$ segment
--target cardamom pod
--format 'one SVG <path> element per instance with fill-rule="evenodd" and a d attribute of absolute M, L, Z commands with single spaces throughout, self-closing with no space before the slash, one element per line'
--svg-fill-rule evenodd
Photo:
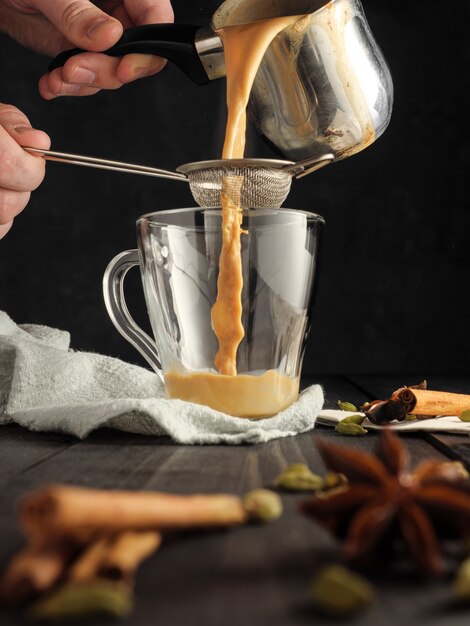
<path fill-rule="evenodd" d="M 466 422 L 470 422 L 470 408 L 463 411 L 462 412 L 459 417 L 460 420 Z"/>
<path fill-rule="evenodd" d="M 107 615 L 120 618 L 130 615 L 133 607 L 133 594 L 130 586 L 121 582 L 110 581 L 102 579 L 96 579 L 90 581 L 66 584 L 36 603 L 31 609 L 29 614 L 32 619 L 41 620 L 59 620 L 71 618 L 77 618 L 92 615 Z"/>
<path fill-rule="evenodd" d="M 341 421 L 336 425 L 335 430 L 343 435 L 350 436 L 359 436 L 367 434 L 368 431 L 359 424 L 348 422 Z"/>
<path fill-rule="evenodd" d="M 417 420 L 417 415 L 412 414 L 408 414 L 405 416 L 405 420 L 408 421 L 412 421 Z"/>
<path fill-rule="evenodd" d="M 243 499 L 243 506 L 250 520 L 267 522 L 265 521 L 271 521 L 280 517 L 283 510 L 282 502 L 280 496 L 275 492 L 265 489 L 258 489 L 247 493 Z"/>
<path fill-rule="evenodd" d="M 340 617 L 351 616 L 363 610 L 371 604 L 374 599 L 374 590 L 367 580 L 355 573 L 340 565 L 329 565 L 319 572 L 312 583 L 312 595 L 317 607 L 329 616 Z"/>
<path fill-rule="evenodd" d="M 348 484 L 348 479 L 344 474 L 332 472 L 328 472 L 324 479 L 324 485 L 323 489 L 326 490 L 334 489 Z"/>
<path fill-rule="evenodd" d="M 356 412 L 358 410 L 354 404 L 348 402 L 338 401 L 338 408 L 343 411 L 347 411 Z"/>
<path fill-rule="evenodd" d="M 460 566 L 457 573 L 456 577 L 453 583 L 453 589 L 455 596 L 461 600 L 465 600 L 470 601 L 470 558 L 466 558 Z"/>
<path fill-rule="evenodd" d="M 361 425 L 364 421 L 366 417 L 365 415 L 361 414 L 356 414 L 347 417 L 341 420 L 341 422 L 346 423 L 351 423 Z"/>
<path fill-rule="evenodd" d="M 307 465 L 303 464 L 295 464 L 290 466 L 279 475 L 273 483 L 275 487 L 291 491 L 319 491 L 325 488 L 325 480 L 320 476 L 311 472 Z"/>
<path fill-rule="evenodd" d="M 463 463 L 459 461 L 450 461 L 448 462 L 444 462 L 440 465 L 442 469 L 448 469 L 454 476 L 456 475 L 461 480 L 468 480 L 470 477 L 469 473 Z"/>

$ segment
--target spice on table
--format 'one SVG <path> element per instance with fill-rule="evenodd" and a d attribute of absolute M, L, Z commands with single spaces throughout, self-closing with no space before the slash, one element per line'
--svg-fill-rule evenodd
<path fill-rule="evenodd" d="M 466 408 L 468 409 L 463 410 L 459 416 L 459 419 L 462 421 L 466 422 L 470 422 L 470 408 Z"/>
<path fill-rule="evenodd" d="M 281 499 L 278 494 L 266 489 L 257 489 L 246 494 L 243 499 L 243 505 L 249 519 L 253 521 L 264 521 L 262 522 L 272 521 L 278 518 L 282 515 L 283 508 Z"/>
<path fill-rule="evenodd" d="M 294 464 L 285 469 L 275 480 L 273 485 L 278 488 L 291 491 L 318 491 L 324 489 L 325 485 L 325 480 L 320 476 L 312 472 L 307 465 L 298 463 L 300 464 Z"/>
<path fill-rule="evenodd" d="M 36 620 L 60 620 L 77 618 L 95 615 L 103 615 L 121 618 L 127 617 L 132 611 L 133 605 L 133 593 L 131 587 L 124 583 L 99 579 L 77 583 L 69 583 L 57 589 L 53 593 L 36 603 L 29 611 L 29 617 Z"/>
<path fill-rule="evenodd" d="M 336 425 L 335 430 L 339 433 L 346 436 L 360 436 L 364 435 L 368 433 L 367 429 L 358 424 L 353 423 L 349 423 L 341 421 Z"/>
<path fill-rule="evenodd" d="M 74 563 L 70 570 L 68 577 L 69 581 L 78 582 L 101 576 L 108 579 L 131 581 L 134 573 L 140 564 L 160 547 L 162 540 L 162 535 L 156 531 L 127 531 L 114 535 L 102 537 L 91 543 L 83 553 Z"/>
<path fill-rule="evenodd" d="M 99 568 L 108 550 L 110 543 L 115 537 L 107 535 L 101 536 L 87 544 L 83 551 L 71 565 L 68 571 L 67 580 L 74 582 L 82 582 L 90 579 L 96 577 Z"/>
<path fill-rule="evenodd" d="M 78 535 L 89 532 L 115 532 L 127 530 L 152 530 L 206 527 L 230 526 L 246 523 L 246 514 L 240 497 L 228 494 L 216 494 L 182 495 L 154 492 L 110 491 L 89 489 L 69 486 L 53 485 L 38 490 L 24 499 L 20 508 L 20 522 L 26 533 L 34 536 L 35 534 Z"/>
<path fill-rule="evenodd" d="M 362 425 L 365 419 L 365 414 L 353 414 L 343 419 L 336 425 L 335 430 L 339 433 L 343 435 L 350 436 L 359 436 L 367 434 L 369 432 Z"/>
<path fill-rule="evenodd" d="M 389 423 L 395 420 L 400 421 L 404 421 L 407 415 L 411 413 L 411 411 L 405 409 L 401 401 L 393 395 L 387 400 L 375 400 L 366 403 L 360 407 L 369 420 L 380 425 Z M 406 387 L 409 389 L 416 389 L 427 390 L 427 381 L 423 380 L 422 382 L 414 386 Z"/>
<path fill-rule="evenodd" d="M 364 559 L 380 552 L 382 548 L 393 546 L 394 533 L 402 538 L 413 558 L 422 569 L 435 574 L 442 573 L 444 569 L 443 556 L 444 542 L 447 538 L 456 536 L 465 539 L 470 525 L 470 482 L 463 476 L 461 464 L 430 460 L 422 462 L 414 470 L 410 470 L 408 453 L 400 440 L 392 431 L 385 429 L 381 434 L 375 456 L 359 450 L 337 445 L 318 439 L 317 446 L 327 467 L 346 476 L 350 485 L 336 492 L 316 495 L 301 503 L 301 510 L 331 530 L 344 540 L 343 550 L 347 557 L 353 559 Z"/>
<path fill-rule="evenodd" d="M 273 481 L 273 485 L 277 488 L 289 491 L 306 492 L 314 492 L 330 490 L 340 487 L 348 482 L 344 475 L 333 472 L 329 472 L 323 477 L 317 474 L 313 473 L 307 465 L 299 463 L 291 465 L 287 468 Z"/>
<path fill-rule="evenodd" d="M 470 558 L 466 558 L 463 562 L 459 568 L 459 569 L 453 583 L 453 588 L 454 594 L 459 600 L 463 600 L 470 603 Z"/>
<path fill-rule="evenodd" d="M 2 576 L 0 587 L 0 595 L 3 601 L 9 604 L 19 604 L 24 603 L 50 590 L 61 577 L 65 568 L 77 550 L 77 546 L 65 538 L 40 538 L 31 543 L 13 557 L 7 569 Z"/>
<path fill-rule="evenodd" d="M 354 404 L 348 402 L 338 401 L 338 406 L 339 410 L 346 411 L 354 412 L 354 414 L 358 410 Z"/>
<path fill-rule="evenodd" d="M 362 425 L 365 419 L 365 415 L 363 414 L 354 414 L 344 418 L 339 422 L 345 424 L 350 423 L 358 425 Z"/>
<path fill-rule="evenodd" d="M 110 614 L 126 615 L 132 604 L 132 586 L 135 572 L 141 562 L 159 548 L 164 531 L 171 530 L 237 526 L 252 520 L 269 522 L 282 514 L 282 503 L 278 494 L 268 490 L 255 490 L 243 498 L 228 494 L 214 494 L 182 495 L 165 493 L 104 491 L 59 485 L 53 485 L 40 489 L 23 499 L 19 511 L 19 520 L 29 542 L 24 550 L 13 556 L 2 577 L 0 589 L 5 600 L 24 605 L 38 599 L 33 612 L 37 618 L 74 616 L 98 611 Z"/>
<path fill-rule="evenodd" d="M 445 416 L 460 415 L 466 410 L 470 408 L 470 395 L 431 390 L 427 389 L 427 383 L 424 381 L 418 385 L 412 386 L 405 386 L 393 392 L 389 399 L 370 402 L 367 408 L 361 407 L 370 421 L 381 425 L 389 423 L 395 420 L 404 421 L 408 415 L 414 415 L 418 418 L 428 418 L 440 415 Z"/>
<path fill-rule="evenodd" d="M 441 391 L 437 391 L 426 389 L 416 389 L 404 387 L 392 393 L 392 398 L 396 398 L 402 405 L 406 413 L 414 414 L 418 416 L 427 417 L 434 417 L 438 415 L 458 415 L 470 405 L 470 395 L 452 393 Z"/>
<path fill-rule="evenodd" d="M 328 472 L 325 477 L 324 482 L 324 491 L 336 489 L 347 485 L 348 481 L 345 475 L 340 473 L 332 472 Z"/>
<path fill-rule="evenodd" d="M 354 615 L 362 611 L 372 603 L 375 596 L 373 588 L 365 578 L 340 565 L 329 565 L 320 571 L 315 578 L 312 585 L 312 596 L 317 607 L 329 616 L 336 617 L 346 617 Z"/>

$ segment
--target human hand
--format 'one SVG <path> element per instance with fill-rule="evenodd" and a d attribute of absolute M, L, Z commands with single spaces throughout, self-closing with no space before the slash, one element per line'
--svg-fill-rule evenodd
<path fill-rule="evenodd" d="M 30 192 L 38 187 L 44 178 L 45 170 L 45 160 L 40 156 L 33 156 L 24 151 L 21 146 L 28 146 L 46 150 L 50 148 L 50 140 L 47 134 L 41 131 L 33 129 L 27 117 L 14 106 L 0 103 L 0 239 L 4 236 L 12 226 L 14 217 L 24 209 L 30 198 Z"/>
<path fill-rule="evenodd" d="M 154 74 L 163 68 L 165 61 L 152 55 L 129 54 L 121 58 L 113 58 L 99 53 L 115 44 L 122 34 L 124 28 L 151 23 L 173 22 L 173 11 L 169 0 L 104 0 L 94 3 L 88 0 L 0 0 L 0 27 L 20 43 L 38 52 L 53 56 L 64 50 L 74 47 L 79 47 L 89 51 L 75 56 L 68 60 L 64 66 L 42 76 L 39 82 L 39 92 L 47 100 L 64 95 L 82 96 L 95 94 L 101 89 L 115 89 L 136 79 Z"/>

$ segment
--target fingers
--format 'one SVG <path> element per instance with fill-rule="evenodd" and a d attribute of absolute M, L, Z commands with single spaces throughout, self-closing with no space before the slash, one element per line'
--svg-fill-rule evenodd
<path fill-rule="evenodd" d="M 163 59 L 150 55 L 129 54 L 121 58 L 115 58 L 89 52 L 68 59 L 63 68 L 58 68 L 49 74 L 44 75 L 39 82 L 39 92 L 47 101 L 58 96 L 81 96 L 92 95 L 101 89 L 116 89 L 127 83 L 159 72 L 167 62 Z M 139 25 L 153 23 L 172 22 L 174 18 L 173 10 L 169 0 L 116 0 L 116 7 L 113 11 L 111 0 L 107 4 L 108 10 L 125 25 L 135 24 Z M 53 4 L 63 6 L 64 2 L 51 3 L 46 0 L 36 0 L 36 5 L 43 6 L 44 14 L 48 14 L 45 8 L 48 4 L 49 16 L 58 9 L 49 6 Z M 89 51 L 104 50 L 115 42 L 95 48 L 82 44 Z M 90 8 L 83 5 L 89 4 L 82 0 L 71 4 L 81 5 L 81 10 L 86 14 Z M 66 4 L 70 4 L 71 0 L 67 0 Z M 62 30 L 66 36 L 71 37 Z"/>
<path fill-rule="evenodd" d="M 167 60 L 151 55 L 133 54 L 129 54 L 122 58 L 117 70 L 117 76 L 120 81 L 125 84 L 144 77 L 150 76 L 159 72 L 164 66 Z"/>
<path fill-rule="evenodd" d="M 49 149 L 50 145 L 50 137 L 44 132 L 39 130 L 33 129 L 27 116 L 15 106 L 7 104 L 0 103 L 0 125 L 20 146 L 24 146 L 28 145 L 40 149 Z M 16 145 L 17 152 L 24 155 L 24 152 L 19 150 Z"/>
<path fill-rule="evenodd" d="M 34 0 L 32 4 L 44 14 L 64 36 L 76 46 L 87 50 L 98 51 L 104 50 L 115 44 L 122 34 L 123 29 L 121 23 L 116 19 L 102 11 L 88 0 L 43 0 Z"/>
<path fill-rule="evenodd" d="M 10 229 L 13 224 L 13 222 L 12 221 L 7 224 L 4 225 L 0 224 L 0 239 L 5 236 Z"/>
<path fill-rule="evenodd" d="M 77 96 L 92 95 L 101 89 L 116 89 L 125 84 L 140 78 L 152 75 L 161 70 L 165 63 L 163 59 L 151 55 L 129 54 L 121 58 L 110 57 L 102 54 L 87 52 L 71 58 L 66 62 L 63 68 L 58 68 L 41 78 L 39 84 L 39 90 L 42 97 L 49 100 L 58 96 Z"/>
<path fill-rule="evenodd" d="M 45 100 L 50 100 L 59 96 L 78 96 L 93 95 L 98 92 L 100 88 L 87 85 L 75 84 L 67 82 L 64 78 L 64 68 L 57 68 L 51 72 L 42 76 L 39 82 L 38 86 L 40 94 Z M 78 59 L 83 55 L 79 55 L 73 59 Z"/>
<path fill-rule="evenodd" d="M 45 160 L 41 157 L 28 154 L 21 146 L 29 146 L 41 149 L 48 149 L 50 145 L 50 140 L 46 133 L 33 129 L 28 119 L 21 111 L 10 105 L 0 104 L 0 238 L 4 236 L 11 227 L 13 218 L 24 209 L 30 198 L 30 192 L 42 182 L 45 172 Z"/>
<path fill-rule="evenodd" d="M 48 136 L 41 131 L 37 131 L 32 128 L 27 117 L 17 109 L 9 105 L 0 105 L 0 188 L 16 191 L 30 191 L 36 188 L 42 182 L 45 172 L 45 163 L 43 158 L 29 154 L 23 150 L 21 146 L 29 145 L 42 149 L 48 149 L 50 144 Z"/>
<path fill-rule="evenodd" d="M 31 193 L 29 192 L 19 192 L 6 189 L 0 189 L 0 225 L 7 225 L 11 223 L 14 218 L 26 207 L 30 199 Z"/>
<path fill-rule="evenodd" d="M 174 21 L 174 14 L 170 0 L 160 0 L 156 2 L 155 0 L 127 0 L 124 4 L 129 15 L 137 25 L 156 23 L 168 23 Z"/>

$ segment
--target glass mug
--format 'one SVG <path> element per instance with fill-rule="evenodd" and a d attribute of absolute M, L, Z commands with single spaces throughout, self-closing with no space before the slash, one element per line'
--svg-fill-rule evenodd
<path fill-rule="evenodd" d="M 144 357 L 164 382 L 167 397 L 194 402 L 239 417 L 262 418 L 274 415 L 294 402 L 298 396 L 302 361 L 309 331 L 321 236 L 324 220 L 316 214 L 290 209 L 252 209 L 243 211 L 241 251 L 243 273 L 242 320 L 245 335 L 237 350 L 237 376 L 219 375 L 213 363 L 219 345 L 211 324 L 211 310 L 216 300 L 220 253 L 222 244 L 221 209 L 190 208 L 162 211 L 141 216 L 137 222 L 138 250 L 123 251 L 110 262 L 103 279 L 104 299 L 109 316 L 117 329 Z M 151 325 L 155 339 L 150 338 L 133 320 L 126 305 L 123 285 L 126 273 L 132 266 L 139 266 Z"/>

